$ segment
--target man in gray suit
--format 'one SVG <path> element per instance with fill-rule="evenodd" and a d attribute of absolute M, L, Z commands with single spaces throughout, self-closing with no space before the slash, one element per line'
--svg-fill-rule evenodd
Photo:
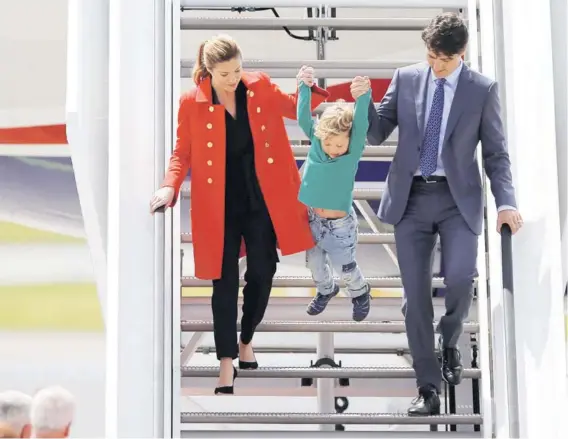
<path fill-rule="evenodd" d="M 522 225 L 522 218 L 517 211 L 508 153 L 501 117 L 497 83 L 469 68 L 461 61 L 468 42 L 467 26 L 457 14 L 445 13 L 434 18 L 421 35 L 427 50 L 427 62 L 398 69 L 378 109 L 370 106 L 368 138 L 371 145 L 381 145 L 397 126 L 399 128 L 398 145 L 387 179 L 387 186 L 378 214 L 383 222 L 394 225 L 397 254 L 405 295 L 403 308 L 409 345 L 417 378 L 418 396 L 407 411 L 411 415 L 431 415 L 440 413 L 439 395 L 442 379 L 454 386 L 461 382 L 463 366 L 457 344 L 472 301 L 474 279 L 477 275 L 476 266 L 478 237 L 482 231 L 484 199 L 476 152 L 477 145 L 481 140 L 483 163 L 498 209 L 498 231 L 505 222 L 516 232 Z M 446 290 L 446 311 L 438 326 L 441 360 L 435 353 L 432 296 L 432 260 L 437 234 L 441 240 Z M 370 85 L 368 78 L 356 77 L 350 89 L 354 98 L 367 91 Z"/>

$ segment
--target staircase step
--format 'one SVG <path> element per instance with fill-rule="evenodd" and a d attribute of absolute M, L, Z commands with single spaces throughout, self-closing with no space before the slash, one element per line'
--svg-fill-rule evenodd
<path fill-rule="evenodd" d="M 372 77 L 375 79 L 391 79 L 397 69 L 422 62 L 416 59 L 402 60 L 324 60 L 311 59 L 307 60 L 305 57 L 300 59 L 289 59 L 267 60 L 250 59 L 244 60 L 242 65 L 245 70 L 258 70 L 262 71 L 273 78 L 295 78 L 298 70 L 298 66 L 303 64 L 313 66 L 316 70 L 318 77 L 330 79 L 339 78 L 351 78 L 357 74 Z M 180 63 L 181 77 L 185 78 L 190 76 L 193 68 L 197 61 L 194 59 L 181 59 Z"/>
<path fill-rule="evenodd" d="M 382 188 L 355 188 L 353 191 L 353 196 L 354 200 L 379 200 L 383 197 L 384 189 Z M 188 198 L 191 192 L 189 182 L 182 185 L 180 192 L 183 198 Z"/>
<path fill-rule="evenodd" d="M 259 332 L 341 332 L 364 333 L 406 333 L 405 322 L 371 322 L 365 321 L 361 322 L 347 321 L 264 321 L 257 326 L 256 331 Z M 185 332 L 209 332 L 213 330 L 213 321 L 201 320 L 181 320 L 181 330 Z M 476 333 L 480 330 L 478 323 L 472 322 L 468 322 L 464 324 L 464 333 Z M 240 323 L 237 323 L 238 331 L 240 331 Z"/>
<path fill-rule="evenodd" d="M 302 61 L 297 59 L 247 59 L 243 61 L 243 69 L 261 70 L 261 71 L 273 69 L 288 69 L 294 71 L 298 71 L 298 65 L 306 64 L 312 66 L 316 71 L 321 70 L 333 70 L 350 69 L 355 70 L 359 69 L 364 70 L 368 69 L 375 70 L 393 70 L 421 62 L 415 59 L 401 60 L 322 60 L 313 59 Z M 193 68 L 196 62 L 196 59 L 182 59 L 180 63 L 181 68 Z"/>
<path fill-rule="evenodd" d="M 230 430 L 230 437 L 233 439 L 241 438 L 246 439 L 309 439 L 325 439 L 338 438 L 361 439 L 388 439 L 392 438 L 397 439 L 415 439 L 418 437 L 425 439 L 432 439 L 436 438 L 447 439 L 480 439 L 484 437 L 481 431 L 428 431 L 380 430 L 331 431 L 311 430 L 269 430 L 265 429 L 259 430 L 240 430 Z M 204 439 L 213 438 L 217 439 L 227 437 L 227 430 L 190 430 L 186 428 L 182 432 L 181 438 L 197 438 Z"/>
<path fill-rule="evenodd" d="M 307 296 L 300 289 L 304 296 L 272 297 L 264 315 L 264 321 L 293 322 L 309 320 L 311 322 L 347 321 L 352 323 L 352 306 L 351 299 L 342 295 L 336 296 L 328 305 L 323 314 L 307 317 L 306 308 L 312 297 L 313 288 Z M 371 311 L 364 322 L 397 322 L 401 320 L 402 316 L 401 310 L 402 298 L 397 290 L 391 290 L 395 294 L 391 297 L 374 297 L 371 303 Z M 181 313 L 180 320 L 193 321 L 204 321 L 212 320 L 211 299 L 211 291 L 206 291 L 207 295 L 196 297 L 181 297 Z M 439 321 L 446 312 L 444 297 L 432 297 L 434 312 L 434 321 Z M 478 322 L 478 307 L 475 298 L 469 312 L 468 322 Z M 238 299 L 238 308 L 242 310 L 243 298 L 241 295 Z M 239 313 L 239 318 L 243 314 Z"/>
<path fill-rule="evenodd" d="M 268 17 L 250 17 L 232 16 L 230 17 L 182 17 L 180 21 L 182 30 L 196 29 L 205 30 L 221 30 L 225 31 L 234 30 L 280 30 L 284 27 L 290 30 L 305 30 L 320 27 L 330 27 L 336 30 L 380 31 L 423 30 L 430 20 L 422 18 L 321 18 L 296 18 L 284 17 L 280 18 Z"/>
<path fill-rule="evenodd" d="M 311 288 L 315 286 L 311 276 L 275 276 L 273 282 L 273 287 L 302 288 Z M 366 278 L 372 288 L 403 288 L 401 277 L 397 276 L 383 276 L 381 277 L 368 277 Z M 182 276 L 181 281 L 182 287 L 204 287 L 211 286 L 212 282 L 209 280 L 204 280 L 191 276 Z M 444 288 L 444 278 L 438 277 L 433 277 L 432 288 Z M 342 287 L 346 286 L 344 282 L 338 278 L 334 280 Z M 240 286 L 244 287 L 246 283 L 242 277 L 240 279 Z"/>
<path fill-rule="evenodd" d="M 482 416 L 472 414 L 458 414 L 450 415 L 446 414 L 434 416 L 409 416 L 404 414 L 388 413 L 344 413 L 340 414 L 332 413 L 328 414 L 314 413 L 269 413 L 209 412 L 181 412 L 181 423 L 190 424 L 302 424 L 368 424 L 383 425 L 387 424 L 422 425 L 464 425 L 482 425 Z M 380 432 L 376 432 L 379 438 Z"/>
<path fill-rule="evenodd" d="M 358 244 L 395 244 L 395 238 L 393 233 L 358 233 Z M 181 243 L 183 244 L 192 243 L 192 233 L 181 233 Z"/>
<path fill-rule="evenodd" d="M 400 367 L 379 366 L 375 367 L 319 367 L 261 367 L 255 370 L 238 370 L 238 378 L 349 378 L 354 379 L 369 378 L 396 379 L 411 378 L 415 378 L 415 371 L 410 367 Z M 219 377 L 219 367 L 214 367 L 191 366 L 181 368 L 182 377 Z M 477 379 L 481 378 L 481 373 L 480 369 L 464 369 L 463 374 L 463 378 L 473 378 Z"/>
<path fill-rule="evenodd" d="M 381 347 L 351 346 L 347 347 L 343 346 L 337 346 L 337 343 L 334 349 L 334 354 L 375 354 L 402 355 L 411 354 L 407 346 L 394 347 Z M 289 354 L 293 353 L 298 354 L 317 354 L 317 346 L 290 345 L 276 346 L 260 346 L 256 344 L 254 348 L 254 353 Z M 212 345 L 203 345 L 197 348 L 196 353 L 208 355 L 211 354 L 216 353 L 216 348 Z M 180 352 L 183 351 L 183 345 Z"/>
<path fill-rule="evenodd" d="M 363 157 L 368 158 L 376 158 L 391 159 L 394 157 L 396 150 L 396 146 L 376 146 L 370 145 L 365 147 L 363 154 Z M 296 158 L 306 158 L 310 148 L 310 145 L 293 145 L 292 148 L 293 153 Z M 314 113 L 318 113 L 322 110 L 331 105 L 334 105 L 331 103 L 320 104 Z"/>

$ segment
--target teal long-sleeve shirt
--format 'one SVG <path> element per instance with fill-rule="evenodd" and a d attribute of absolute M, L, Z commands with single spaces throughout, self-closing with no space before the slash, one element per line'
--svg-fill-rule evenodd
<path fill-rule="evenodd" d="M 308 153 L 298 199 L 304 204 L 311 207 L 349 212 L 352 206 L 355 178 L 359 162 L 364 150 L 366 137 L 369 124 L 368 119 L 368 110 L 371 97 L 371 89 L 356 100 L 354 107 L 354 118 L 350 138 L 348 152 L 341 156 L 332 158 L 325 153 L 322 147 L 320 139 L 315 136 L 315 131 L 311 108 L 311 88 L 302 83 L 299 87 L 299 94 L 297 106 L 297 119 L 301 128 L 311 141 L 311 146 Z"/>

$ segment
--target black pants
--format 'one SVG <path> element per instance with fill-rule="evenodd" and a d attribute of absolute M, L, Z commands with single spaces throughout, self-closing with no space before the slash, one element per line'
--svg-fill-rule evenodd
<path fill-rule="evenodd" d="M 269 300 L 273 279 L 279 259 L 276 248 L 276 236 L 266 205 L 254 211 L 249 210 L 236 214 L 227 213 L 225 221 L 224 249 L 221 278 L 213 281 L 212 307 L 214 326 L 214 336 L 217 358 L 238 358 L 237 327 L 239 279 L 239 269 L 238 262 L 242 237 L 244 238 L 247 254 L 247 269 L 244 277 L 246 284 L 243 290 L 243 301 L 241 325 L 241 340 L 245 345 L 251 342 L 256 327 L 262 321 Z"/>

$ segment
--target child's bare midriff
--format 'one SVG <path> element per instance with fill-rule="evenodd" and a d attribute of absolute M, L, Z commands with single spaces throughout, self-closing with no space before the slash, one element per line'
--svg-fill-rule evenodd
<path fill-rule="evenodd" d="M 342 218 L 348 215 L 348 213 L 344 211 L 327 209 L 317 208 L 313 208 L 314 212 L 319 216 L 323 218 L 330 219 L 335 219 Z"/>

